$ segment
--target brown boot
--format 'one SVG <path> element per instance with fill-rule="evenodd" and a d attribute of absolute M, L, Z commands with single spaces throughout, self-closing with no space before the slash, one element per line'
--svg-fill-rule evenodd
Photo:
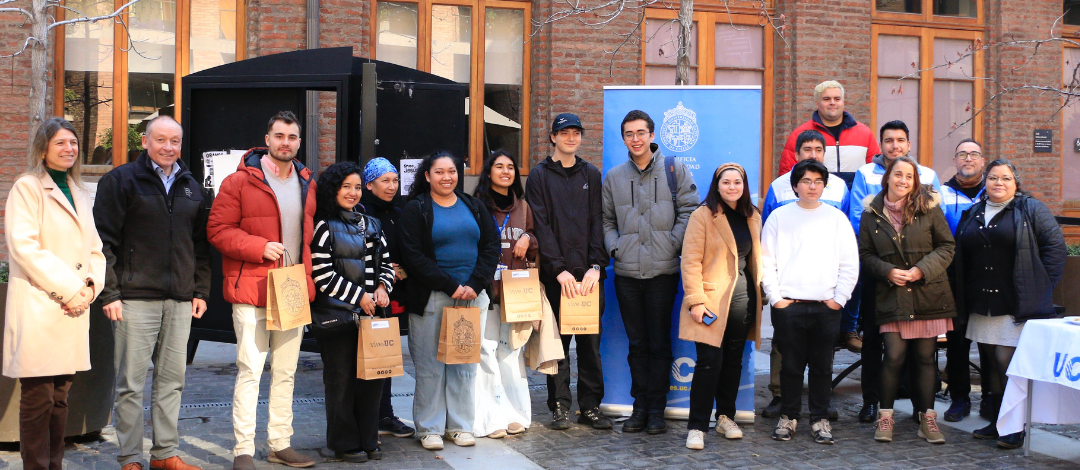
<path fill-rule="evenodd" d="M 249 455 L 240 455 L 234 457 L 233 470 L 255 470 L 255 466 L 253 460 L 253 456 Z"/>
<path fill-rule="evenodd" d="M 173 456 L 163 460 L 150 460 L 150 466 L 152 470 L 201 470 L 201 468 L 184 463 L 179 456 Z"/>
<path fill-rule="evenodd" d="M 291 447 L 289 447 L 280 451 L 271 451 L 267 460 L 272 463 L 277 463 L 296 468 L 304 468 L 314 466 L 315 464 L 314 460 L 296 451 Z"/>
<path fill-rule="evenodd" d="M 918 437 L 926 439 L 927 442 L 934 444 L 945 444 L 945 436 L 941 433 L 937 421 L 937 412 L 929 408 L 925 413 L 919 412 L 920 422 L 920 428 L 918 432 Z"/>
<path fill-rule="evenodd" d="M 132 462 L 134 463 L 129 463 L 124 465 L 121 470 L 142 470 L 142 464 L 137 462 Z"/>

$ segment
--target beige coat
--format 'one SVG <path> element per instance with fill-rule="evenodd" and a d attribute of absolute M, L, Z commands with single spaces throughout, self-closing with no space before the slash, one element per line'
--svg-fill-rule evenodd
<path fill-rule="evenodd" d="M 690 218 L 683 243 L 681 262 L 682 283 L 685 294 L 681 308 L 679 334 L 680 339 L 721 347 L 738 269 L 738 258 L 736 242 L 725 215 L 720 211 L 715 217 L 707 206 L 701 206 L 693 212 Z M 747 282 L 749 289 L 757 289 L 756 302 L 751 311 L 755 314 L 756 324 L 749 330 L 747 339 L 755 341 L 755 346 L 760 347 L 760 328 L 762 304 L 762 294 L 760 288 L 762 267 L 761 260 L 760 234 L 762 225 L 760 214 L 756 213 L 747 220 L 753 243 L 747 270 L 752 279 Z M 718 317 L 712 325 L 705 325 L 694 320 L 689 313 L 690 307 L 702 303 Z"/>
<path fill-rule="evenodd" d="M 90 369 L 89 332 L 89 311 L 77 317 L 67 316 L 62 308 L 90 280 L 94 283 L 96 296 L 104 284 L 105 260 L 102 251 L 102 243 L 97 233 L 90 204 L 85 193 L 69 180 L 70 189 L 75 205 L 74 209 L 50 177 L 22 176 L 14 183 L 6 202 L 5 233 L 10 259 L 10 273 L 5 316 L 3 354 L 3 375 L 12 378 L 64 375 Z"/>

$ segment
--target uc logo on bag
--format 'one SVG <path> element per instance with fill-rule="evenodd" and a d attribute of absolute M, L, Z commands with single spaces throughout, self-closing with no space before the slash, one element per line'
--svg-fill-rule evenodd
<path fill-rule="evenodd" d="M 694 374 L 693 370 L 696 365 L 694 360 L 688 357 L 680 357 L 673 362 L 672 367 L 672 376 L 676 381 L 684 383 L 691 382 Z M 687 372 L 683 373 L 683 368 L 687 368 Z"/>
<path fill-rule="evenodd" d="M 472 322 L 468 321 L 462 317 L 457 320 L 454 325 L 453 336 L 453 343 L 456 351 L 461 354 L 467 354 L 472 351 L 475 335 L 475 331 Z"/>

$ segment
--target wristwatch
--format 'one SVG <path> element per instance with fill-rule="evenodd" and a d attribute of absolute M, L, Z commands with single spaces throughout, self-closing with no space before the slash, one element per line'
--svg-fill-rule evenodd
<path fill-rule="evenodd" d="M 593 264 L 592 266 L 591 264 L 591 269 L 599 271 L 601 271 L 601 266 L 597 264 Z"/>

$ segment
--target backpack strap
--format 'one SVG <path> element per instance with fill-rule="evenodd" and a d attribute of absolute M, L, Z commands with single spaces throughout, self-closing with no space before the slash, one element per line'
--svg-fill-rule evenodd
<path fill-rule="evenodd" d="M 674 212 L 676 215 L 676 219 L 678 216 L 678 204 L 677 200 L 678 186 L 677 177 L 675 173 L 675 156 L 671 155 L 667 155 L 665 158 L 665 170 L 668 186 L 671 193 L 671 197 L 674 208 Z"/>

